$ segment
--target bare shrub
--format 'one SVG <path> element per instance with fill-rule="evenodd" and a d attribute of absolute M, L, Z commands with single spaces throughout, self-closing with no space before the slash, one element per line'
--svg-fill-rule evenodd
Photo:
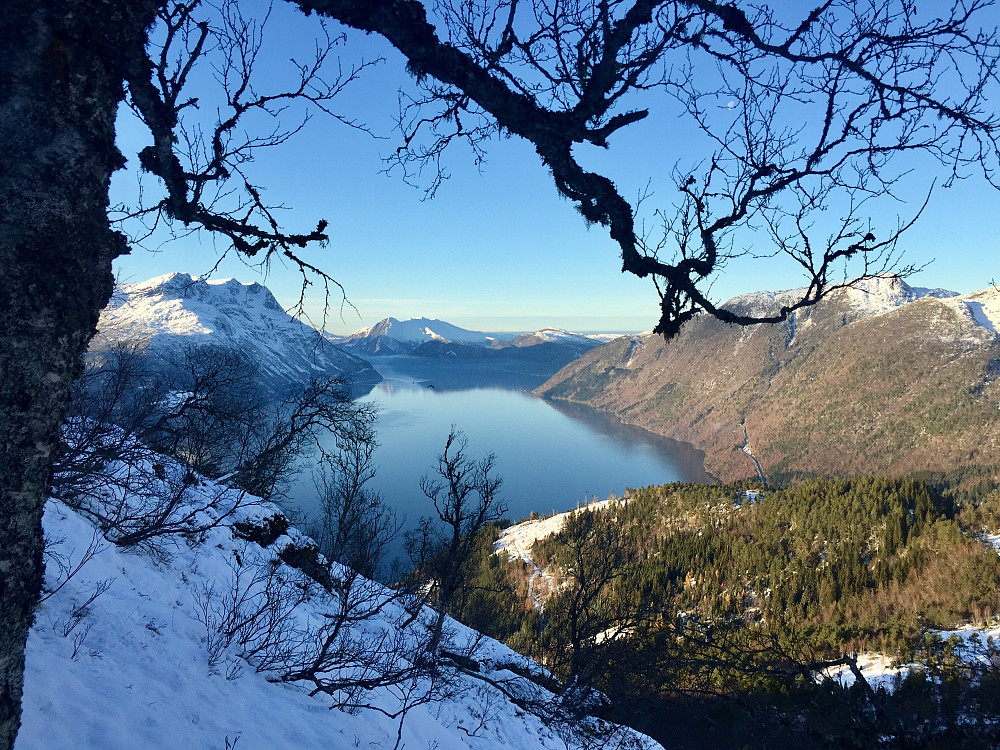
<path fill-rule="evenodd" d="M 231 574 L 229 585 L 221 593 L 212 586 L 203 587 L 196 595 L 196 609 L 206 631 L 209 667 L 214 669 L 223 659 L 226 652 L 235 646 L 239 656 L 251 662 L 259 672 L 279 668 L 292 658 L 301 634 L 293 616 L 297 607 L 310 597 L 311 581 L 276 559 L 254 561 L 245 545 L 243 555 L 235 554 L 229 560 Z"/>
<path fill-rule="evenodd" d="M 381 572 L 386 551 L 397 536 L 401 526 L 395 510 L 387 506 L 379 493 L 373 491 L 365 485 L 377 474 L 373 456 L 378 444 L 372 432 L 362 424 L 338 437 L 336 451 L 325 456 L 322 471 L 315 480 L 320 502 L 320 517 L 310 525 L 311 536 L 316 539 L 324 556 L 368 578 L 377 578 Z"/>
<path fill-rule="evenodd" d="M 142 342 L 119 342 L 91 361 L 84 377 L 76 385 L 53 482 L 53 494 L 97 523 L 109 540 L 121 546 L 154 545 L 159 538 L 180 533 L 197 535 L 221 523 L 238 508 L 279 494 L 306 453 L 324 451 L 321 440 L 324 434 L 371 436 L 372 407 L 352 402 L 347 384 L 341 379 L 317 380 L 276 404 L 267 400 L 256 368 L 241 352 L 221 346 L 189 346 L 163 370 L 153 369 Z M 202 483 L 199 473 L 220 478 L 215 484 Z"/>
<path fill-rule="evenodd" d="M 423 600 L 437 610 L 428 649 L 435 652 L 442 643 L 446 614 L 467 583 L 467 564 L 475 550 L 476 536 L 487 524 L 500 520 L 507 509 L 497 497 L 503 479 L 494 473 L 495 456 L 489 453 L 477 462 L 467 455 L 467 437 L 453 426 L 449 433 L 444 450 L 438 457 L 433 473 L 422 478 L 420 484 L 422 492 L 432 503 L 437 517 L 422 517 L 418 529 L 407 534 L 406 546 L 414 565 L 415 582 L 422 593 Z"/>

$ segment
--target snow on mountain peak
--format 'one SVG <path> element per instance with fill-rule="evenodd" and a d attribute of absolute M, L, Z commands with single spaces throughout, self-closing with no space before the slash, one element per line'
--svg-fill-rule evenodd
<path fill-rule="evenodd" d="M 545 341 L 560 342 L 588 342 L 593 341 L 589 337 L 560 328 L 547 327 L 534 332 L 533 335 Z"/>
<path fill-rule="evenodd" d="M 138 283 L 121 285 L 120 291 L 134 300 L 145 298 L 154 300 L 173 299 L 207 303 L 214 307 L 233 306 L 259 308 L 279 314 L 278 318 L 285 315 L 280 305 L 268 289 L 257 282 L 244 283 L 234 279 L 207 279 L 180 272 L 172 272 Z M 110 307 L 115 305 L 117 299 L 113 298 Z"/>
<path fill-rule="evenodd" d="M 481 332 L 467 330 L 444 321 L 422 317 L 401 321 L 389 316 L 373 326 L 361 329 L 336 341 L 352 350 L 362 355 L 385 354 L 399 354 L 408 352 L 420 345 L 432 341 L 469 343 L 487 345 L 494 339 L 490 336 Z"/>
<path fill-rule="evenodd" d="M 892 310 L 923 297 L 932 297 L 944 299 L 958 296 L 956 292 L 938 288 L 932 289 L 920 287 L 912 287 L 896 275 L 881 275 L 852 282 L 844 291 L 847 300 L 856 308 L 865 314 L 877 314 Z"/>
<path fill-rule="evenodd" d="M 579 350 L 586 350 L 602 344 L 600 340 L 554 327 L 548 327 L 530 333 L 522 334 L 509 341 L 494 346 L 503 346 L 526 347 L 541 344 L 557 344 Z"/>
<path fill-rule="evenodd" d="M 258 365 L 271 386 L 279 391 L 308 382 L 312 377 L 348 376 L 359 382 L 376 382 L 380 379 L 368 363 L 325 342 L 318 331 L 287 314 L 268 289 L 257 282 L 243 283 L 235 279 L 204 279 L 187 274 L 174 272 L 134 284 L 124 284 L 118 288 L 101 316 L 99 331 L 92 348 L 100 349 L 121 338 L 147 339 L 151 349 L 164 353 L 177 350 L 189 343 L 235 346 Z"/>
<path fill-rule="evenodd" d="M 936 288 L 912 287 L 896 275 L 886 274 L 852 281 L 846 286 L 833 292 L 829 298 L 844 301 L 860 316 L 878 315 L 924 297 L 947 299 L 957 297 L 957 293 L 946 289 Z M 806 293 L 805 287 L 782 291 L 761 291 L 736 296 L 724 304 L 726 308 L 736 310 L 743 314 L 758 317 L 777 314 L 782 306 L 794 304 Z"/>

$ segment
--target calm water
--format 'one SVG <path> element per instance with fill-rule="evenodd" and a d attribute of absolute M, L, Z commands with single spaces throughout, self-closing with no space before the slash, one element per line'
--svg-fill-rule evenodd
<path fill-rule="evenodd" d="M 490 450 L 496 455 L 496 471 L 504 478 L 501 495 L 508 508 L 507 517 L 515 522 L 535 511 L 543 514 L 571 509 L 594 496 L 601 500 L 613 493 L 620 495 L 626 488 L 676 481 L 712 481 L 703 469 L 703 454 L 692 447 L 621 423 L 614 418 L 584 406 L 544 400 L 529 392 L 546 378 L 512 366 L 504 371 L 480 365 L 444 366 L 408 358 L 372 358 L 373 363 L 386 380 L 360 399 L 379 404 L 378 430 L 380 446 L 376 454 L 380 472 L 372 484 L 412 528 L 419 517 L 433 511 L 419 489 L 419 478 L 433 467 L 453 424 L 468 436 L 470 456 L 477 459 Z M 292 496 L 304 512 L 313 512 L 311 481 L 305 476 Z"/>

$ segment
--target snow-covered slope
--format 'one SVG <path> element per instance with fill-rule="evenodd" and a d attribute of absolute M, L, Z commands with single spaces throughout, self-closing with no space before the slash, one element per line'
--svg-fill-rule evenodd
<path fill-rule="evenodd" d="M 947 300 L 948 304 L 955 307 L 958 312 L 964 316 L 969 318 L 979 326 L 995 334 L 1000 333 L 1000 290 L 991 287 L 986 289 L 963 295 L 953 297 Z"/>
<path fill-rule="evenodd" d="M 245 750 L 371 748 L 569 749 L 594 741 L 602 727 L 611 732 L 602 744 L 611 748 L 659 748 L 648 738 L 589 719 L 581 720 L 582 733 L 574 736 L 569 725 L 548 724 L 510 700 L 510 696 L 544 700 L 551 693 L 514 672 L 540 674 L 542 668 L 501 645 L 449 620 L 452 650 L 472 648 L 478 672 L 456 672 L 437 700 L 412 705 L 399 723 L 400 700 L 423 695 L 424 684 L 407 684 L 354 695 L 354 699 L 369 707 L 349 712 L 332 709 L 330 697 L 309 695 L 311 684 L 275 682 L 276 673 L 254 671 L 260 657 L 248 657 L 235 642 L 209 656 L 220 632 L 207 626 L 224 609 L 238 577 L 249 592 L 254 571 L 272 571 L 292 581 L 297 572 L 278 560 L 277 551 L 292 543 L 300 546 L 309 541 L 292 527 L 264 547 L 235 537 L 231 523 L 271 517 L 277 509 L 241 498 L 243 505 L 221 524 L 201 533 L 163 538 L 155 555 L 107 545 L 66 582 L 66 566 L 74 567 L 97 536 L 91 523 L 55 499 L 48 503 L 44 520 L 48 557 L 46 587 L 52 594 L 41 604 L 27 644 L 23 720 L 15 750 L 89 749 L 108 750 L 207 748 Z M 337 610 L 334 596 L 314 585 L 294 613 L 298 636 L 324 622 L 324 613 Z M 400 603 L 391 603 L 375 617 L 353 626 L 356 636 L 389 637 L 406 614 Z M 236 497 L 218 501 L 223 488 L 200 477 L 191 489 L 191 503 L 210 501 L 222 506 L 197 516 L 200 522 L 225 513 Z"/>
<path fill-rule="evenodd" d="M 538 541 L 558 533 L 576 510 L 558 513 L 542 518 L 533 518 L 505 528 L 494 544 L 494 554 L 506 552 L 509 559 L 519 558 L 531 563 L 528 553 L 533 545 Z M 595 501 L 586 504 L 578 510 L 598 511 L 613 505 L 621 505 L 628 502 L 628 498 L 617 498 L 613 496 L 605 500 Z"/>
<path fill-rule="evenodd" d="M 257 283 L 244 284 L 236 280 L 205 280 L 182 273 L 170 273 L 141 283 L 121 285 L 102 314 L 92 349 L 99 350 L 122 338 L 148 339 L 150 350 L 161 356 L 175 353 L 188 344 L 211 344 L 237 347 L 259 366 L 270 387 L 278 393 L 307 382 L 312 378 L 344 376 L 359 384 L 379 382 L 380 378 L 368 362 L 341 350 L 327 341 L 313 328 L 286 314 L 269 290 Z"/>

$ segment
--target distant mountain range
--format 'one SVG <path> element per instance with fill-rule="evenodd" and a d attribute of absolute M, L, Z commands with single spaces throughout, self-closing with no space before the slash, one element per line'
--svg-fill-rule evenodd
<path fill-rule="evenodd" d="M 601 344 L 601 340 L 553 328 L 523 334 L 470 331 L 439 320 L 420 318 L 401 321 L 390 317 L 369 328 L 361 329 L 347 336 L 333 339 L 342 348 L 359 356 L 394 355 L 406 355 L 450 361 L 510 360 L 541 363 L 554 367 L 551 372 Z"/>
<path fill-rule="evenodd" d="M 235 346 L 259 366 L 269 390 L 278 395 L 315 377 L 346 377 L 361 391 L 382 380 L 365 356 L 408 355 L 433 363 L 520 362 L 543 379 L 603 341 L 552 327 L 525 334 L 469 331 L 444 321 L 422 318 L 400 321 L 392 317 L 342 338 L 325 335 L 287 314 L 268 289 L 257 283 L 242 283 L 234 279 L 209 280 L 174 272 L 138 283 L 120 285 L 101 317 L 91 351 L 101 351 L 121 339 L 145 340 L 151 353 L 162 361 L 176 360 L 185 346 L 209 344 Z"/>
<path fill-rule="evenodd" d="M 486 346 L 494 342 L 498 335 L 466 330 L 441 320 L 418 318 L 403 321 L 390 317 L 384 319 L 372 327 L 360 329 L 347 336 L 331 339 L 341 347 L 358 355 L 384 355 L 409 354 L 417 347 L 427 342 L 435 341 L 464 343 Z"/>
<path fill-rule="evenodd" d="M 101 317 L 91 351 L 101 351 L 118 339 L 137 338 L 148 341 L 150 351 L 161 358 L 169 359 L 190 344 L 211 344 L 237 347 L 259 367 L 269 388 L 276 393 L 282 393 L 315 377 L 346 377 L 359 387 L 380 382 L 381 377 L 366 360 L 342 350 L 325 339 L 313 328 L 287 314 L 268 289 L 257 283 L 245 284 L 235 280 L 206 280 L 183 273 L 171 273 L 139 283 L 120 285 Z"/>
<path fill-rule="evenodd" d="M 706 469 L 727 480 L 756 474 L 755 459 L 770 478 L 793 478 L 799 474 L 842 475 L 873 473 L 905 474 L 916 471 L 1000 466 L 1000 292 L 993 288 L 962 296 L 945 290 L 914 288 L 894 277 L 882 277 L 837 292 L 814 307 L 797 312 L 781 325 L 738 328 L 703 315 L 690 323 L 669 343 L 654 335 L 626 336 L 578 358 L 537 390 L 548 397 L 585 403 L 668 437 L 689 442 L 706 452 Z M 735 297 L 726 306 L 746 312 L 775 311 L 796 293 L 763 293 Z"/>

